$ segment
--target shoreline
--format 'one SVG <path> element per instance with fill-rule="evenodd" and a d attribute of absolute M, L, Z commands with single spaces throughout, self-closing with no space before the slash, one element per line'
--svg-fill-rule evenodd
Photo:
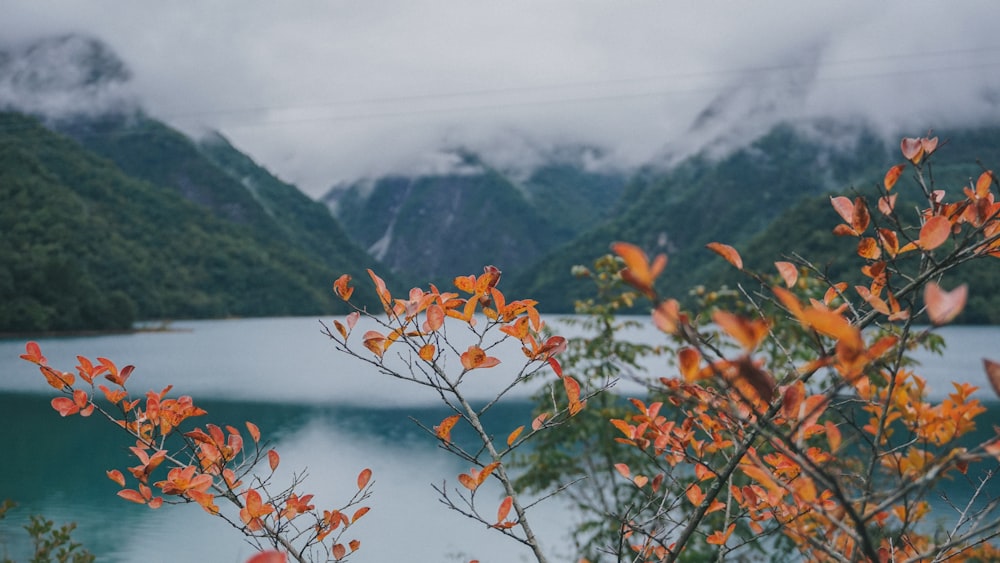
<path fill-rule="evenodd" d="M 139 326 L 128 329 L 99 329 L 83 330 L 49 331 L 7 332 L 0 332 L 0 340 L 10 340 L 40 338 L 62 338 L 83 337 L 125 335 L 144 333 L 175 333 L 192 332 L 191 328 L 172 328 L 172 321 L 156 321 L 146 325 L 141 322 Z"/>

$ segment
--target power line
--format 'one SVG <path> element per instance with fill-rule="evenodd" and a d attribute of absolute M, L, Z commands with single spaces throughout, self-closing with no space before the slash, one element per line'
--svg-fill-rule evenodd
<path fill-rule="evenodd" d="M 789 64 L 740 67 L 707 71 L 674 73 L 639 77 L 632 77 L 526 86 L 470 90 L 454 92 L 430 93 L 338 100 L 308 104 L 260 106 L 175 113 L 168 112 L 161 114 L 164 119 L 181 120 L 237 114 L 254 114 L 283 111 L 298 111 L 344 107 L 465 98 L 595 87 L 645 83 L 668 80 L 686 80 L 702 78 L 713 78 L 745 74 L 773 73 L 815 67 L 813 63 L 789 63 Z M 905 53 L 827 61 L 821 64 L 822 68 L 910 59 L 917 60 L 936 57 L 994 52 L 1000 53 L 1000 46 L 911 53 Z M 615 99 L 615 94 L 593 98 L 600 101 Z M 674 91 L 663 90 L 655 92 L 637 95 L 641 97 Z M 884 72 L 875 76 L 897 74 L 894 72 Z M 680 91 L 705 91 L 704 86 L 697 89 Z M 637 96 L 624 94 L 623 99 Z M 713 86 L 708 90 L 722 90 Z"/>

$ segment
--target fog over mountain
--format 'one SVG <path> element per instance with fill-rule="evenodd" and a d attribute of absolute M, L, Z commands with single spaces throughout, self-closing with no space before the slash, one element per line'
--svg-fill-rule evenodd
<path fill-rule="evenodd" d="M 1000 108 L 1000 44 L 994 29 L 1000 5 L 989 1 L 953 3 L 903 1 L 808 4 L 788 0 L 748 3 L 611 2 L 577 1 L 481 3 L 432 1 L 363 3 L 342 1 L 253 4 L 224 0 L 195 6 L 110 1 L 18 0 L 6 4 L 0 23 L 0 103 L 50 115 L 130 107 L 137 99 L 149 113 L 192 134 L 215 128 L 276 173 L 316 197 L 336 182 L 390 173 L 443 172 L 458 161 L 448 156 L 458 149 L 474 151 L 498 168 L 528 168 L 567 145 L 594 147 L 592 166 L 632 166 L 679 157 L 706 146 L 722 152 L 751 140 L 781 119 L 804 123 L 823 116 L 866 125 L 889 135 L 997 121 Z M 44 56 L 26 46 L 40 37 L 63 37 L 62 49 Z M 99 78 L 72 70 L 94 64 L 103 69 Z"/>

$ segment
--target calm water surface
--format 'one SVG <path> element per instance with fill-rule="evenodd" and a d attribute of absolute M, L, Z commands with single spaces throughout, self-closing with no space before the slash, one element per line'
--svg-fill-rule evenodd
<path fill-rule="evenodd" d="M 304 489 L 315 494 L 318 507 L 331 507 L 351 494 L 355 475 L 366 466 L 375 471 L 376 495 L 370 503 L 374 508 L 356 528 L 363 545 L 358 561 L 528 561 L 522 547 L 442 507 L 430 485 L 447 479 L 453 487 L 456 475 L 469 469 L 445 454 L 408 418 L 412 416 L 431 426 L 448 414 L 435 405 L 436 397 L 421 388 L 378 375 L 367 365 L 336 352 L 314 317 L 184 322 L 173 323 L 174 332 L 38 340 L 51 365 L 68 369 L 76 365 L 75 356 L 104 357 L 138 366 L 130 381 L 132 389 L 159 389 L 170 382 L 177 393 L 190 394 L 210 412 L 210 420 L 238 425 L 251 418 L 275 443 L 282 456 L 282 470 L 307 468 L 309 476 Z M 22 506 L 0 523 L 0 542 L 14 560 L 26 560 L 26 536 L 20 528 L 29 513 L 42 513 L 58 522 L 77 521 L 76 537 L 105 562 L 198 561 L 240 562 L 253 552 L 225 522 L 205 517 L 196 506 L 169 507 L 155 511 L 117 499 L 117 486 L 104 477 L 104 470 L 131 464 L 124 439 L 115 439 L 98 420 L 61 419 L 49 408 L 50 391 L 32 366 L 16 358 L 23 352 L 24 340 L 0 340 L 0 498 L 16 498 Z M 950 392 L 949 380 L 968 381 L 982 388 L 978 395 L 983 401 L 993 399 L 980 364 L 984 356 L 1000 360 L 1000 327 L 948 327 L 942 331 L 949 345 L 944 357 L 922 355 L 920 372 L 936 397 Z M 542 504 L 533 522 L 559 561 L 570 515 L 557 504 Z M 485 400 L 508 381 L 502 367 L 519 365 L 520 351 L 515 347 L 494 352 L 506 363 L 469 381 L 473 396 Z M 530 421 L 528 402 L 517 400 L 492 413 L 499 428 L 512 428 Z M 634 332 L 636 339 L 657 342 L 655 330 Z M 995 406 L 985 424 L 999 423 Z"/>

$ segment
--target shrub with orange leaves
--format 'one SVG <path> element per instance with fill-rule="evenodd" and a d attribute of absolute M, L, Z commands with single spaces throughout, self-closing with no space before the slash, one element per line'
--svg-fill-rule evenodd
<path fill-rule="evenodd" d="M 191 420 L 206 414 L 189 396 L 169 397 L 171 386 L 134 399 L 125 385 L 135 370 L 132 365 L 120 369 L 110 359 L 98 358 L 96 363 L 80 356 L 76 374 L 52 369 L 37 343 L 29 341 L 21 358 L 36 365 L 50 386 L 63 393 L 50 404 L 63 417 L 78 415 L 85 417 L 95 414 L 112 423 L 109 427 L 129 434 L 136 442 L 129 449 L 138 465 L 108 471 L 106 476 L 121 487 L 118 497 L 156 510 L 166 504 L 197 503 L 208 515 L 223 518 L 261 548 L 280 547 L 280 552 L 263 552 L 252 561 L 301 561 L 342 559 L 359 548 L 357 540 L 349 540 L 350 552 L 341 541 L 345 529 L 366 512 L 368 507 L 357 508 L 353 519 L 328 541 L 327 537 L 342 523 L 332 524 L 309 503 L 314 495 L 297 492 L 298 480 L 287 487 L 275 487 L 272 480 L 280 458 L 275 450 L 267 448 L 258 427 L 249 421 L 244 424 L 252 445 L 247 448 L 243 431 L 235 427 L 210 424 L 185 430 Z M 357 493 L 336 511 L 352 509 L 369 498 L 371 471 L 366 469 L 359 476 Z M 270 472 L 258 473 L 257 467 L 266 457 Z M 94 384 L 102 375 L 113 387 Z M 129 488 L 126 473 L 134 479 L 135 484 Z M 230 505 L 232 510 L 224 510 L 216 501 Z"/>
<path fill-rule="evenodd" d="M 368 271 L 381 305 L 376 312 L 354 305 L 351 276 L 338 277 L 332 290 L 354 310 L 323 329 L 337 350 L 371 365 L 386 376 L 426 388 L 453 414 L 421 425 L 431 440 L 472 467 L 455 478 L 458 487 L 435 486 L 443 505 L 525 545 L 539 563 L 548 558 L 531 526 L 529 493 L 566 494 L 585 517 L 573 536 L 583 561 L 723 560 L 779 552 L 778 557 L 817 562 L 997 560 L 1000 531 L 1000 435 L 978 444 L 960 444 L 984 410 L 968 384 L 958 383 L 944 401 L 932 402 L 908 355 L 915 345 L 960 314 L 969 299 L 967 286 L 941 287 L 941 276 L 968 262 L 1000 258 L 1000 213 L 995 175 L 989 171 L 951 195 L 936 187 L 926 171 L 939 146 L 936 137 L 904 138 L 899 148 L 906 162 L 891 167 L 881 179 L 875 206 L 863 197 L 831 197 L 830 203 L 842 222 L 831 225 L 833 235 L 858 239 L 851 256 L 862 281 L 853 287 L 801 258 L 779 260 L 764 273 L 749 267 L 735 247 L 720 241 L 706 245 L 749 280 L 734 293 L 698 292 L 695 308 L 684 310 L 677 296 L 662 295 L 655 283 L 669 261 L 624 241 L 611 244 L 615 256 L 600 259 L 595 270 L 576 270 L 596 281 L 602 300 L 581 304 L 597 336 L 569 339 L 548 334 L 533 299 L 510 300 L 500 289 L 501 271 L 495 267 L 453 279 L 454 293 L 431 286 L 394 294 L 380 276 Z M 108 471 L 124 499 L 154 508 L 171 503 L 197 503 L 211 516 L 224 518 L 261 546 L 251 563 L 349 558 L 361 545 L 343 536 L 368 510 L 371 470 L 358 474 L 357 493 L 339 508 L 319 511 L 297 482 L 279 490 L 271 482 L 282 458 L 265 444 L 256 425 L 189 428 L 190 420 L 206 413 L 189 397 L 170 397 L 171 387 L 134 397 L 125 387 L 135 368 L 81 358 L 74 374 L 51 368 L 37 344 L 29 342 L 22 358 L 37 365 L 46 383 L 60 393 L 51 403 L 60 416 L 102 416 L 134 439 L 135 465 Z M 482 416 L 529 379 L 545 380 L 537 413 L 516 428 L 488 428 Z M 643 297 L 651 303 L 651 323 L 665 334 L 663 347 L 621 342 L 618 315 Z M 952 507 L 949 528 L 934 529 L 941 507 L 932 503 L 944 479 L 966 479 L 970 501 Z M 896 208 L 896 199 L 908 171 L 923 201 L 915 215 Z M 466 383 L 490 377 L 500 390 L 485 405 L 473 406 Z M 642 384 L 649 394 L 625 401 L 609 392 L 620 376 Z M 656 353 L 673 359 L 670 372 L 646 374 L 638 359 Z M 500 361 L 497 348 L 511 344 L 523 351 L 523 362 Z M 990 382 L 1000 395 L 1000 362 L 983 361 Z M 451 439 L 456 427 L 472 433 L 475 448 Z M 269 471 L 254 472 L 266 458 Z"/>

